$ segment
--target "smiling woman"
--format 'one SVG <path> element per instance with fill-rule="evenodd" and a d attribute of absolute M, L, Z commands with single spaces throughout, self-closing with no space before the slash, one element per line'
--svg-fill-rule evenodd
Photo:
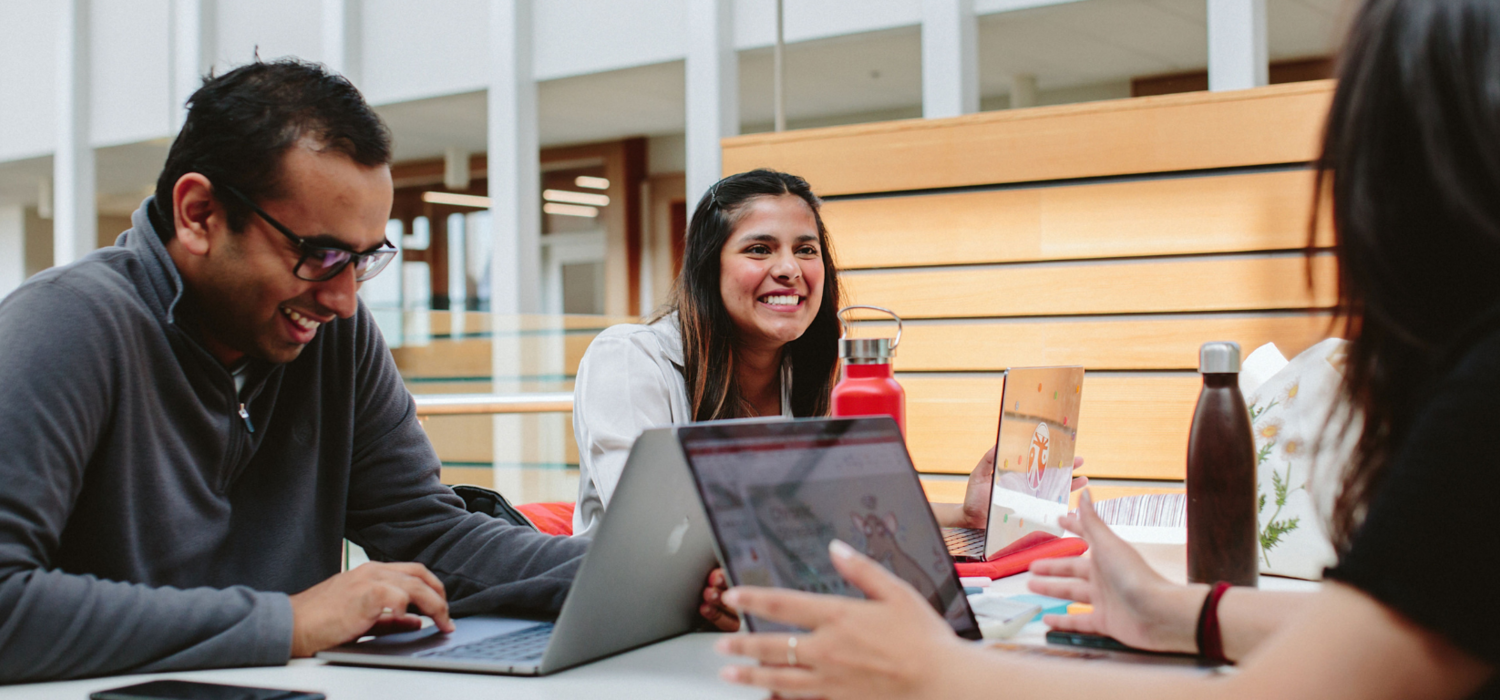
<path fill-rule="evenodd" d="M 701 199 L 688 227 L 683 266 L 670 301 L 645 324 L 612 326 L 593 341 L 579 366 L 575 391 L 574 427 L 580 454 L 580 493 L 574 520 L 574 535 L 589 535 L 603 513 L 635 439 L 647 427 L 706 420 L 763 416 L 826 416 L 836 367 L 837 311 L 841 301 L 837 270 L 819 210 L 821 203 L 801 177 L 768 170 L 757 170 L 727 177 L 714 185 Z"/>

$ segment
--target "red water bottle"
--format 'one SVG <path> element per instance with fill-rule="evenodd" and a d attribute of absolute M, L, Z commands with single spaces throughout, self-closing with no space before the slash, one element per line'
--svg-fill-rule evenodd
<path fill-rule="evenodd" d="M 839 417 L 890 415 L 905 435 L 905 394 L 903 388 L 894 380 L 891 361 L 901 337 L 901 319 L 894 312 L 881 307 L 853 305 L 839 310 L 838 315 L 843 333 L 839 340 L 839 356 L 843 362 L 840 380 L 832 390 L 831 402 L 832 416 Z M 853 339 L 848 337 L 848 327 L 843 314 L 853 309 L 868 309 L 888 314 L 897 321 L 896 338 Z"/>

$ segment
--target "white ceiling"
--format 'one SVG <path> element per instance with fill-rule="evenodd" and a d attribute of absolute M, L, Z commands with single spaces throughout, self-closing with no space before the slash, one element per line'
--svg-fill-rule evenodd
<path fill-rule="evenodd" d="M 1008 94 L 1012 74 L 1035 74 L 1041 91 L 1070 99 L 1094 99 L 1119 95 L 1132 77 L 1203 69 L 1206 65 L 1206 0 L 1087 0 L 982 16 L 979 20 L 981 94 L 987 98 Z M 788 119 L 794 124 L 827 124 L 920 114 L 920 27 L 912 26 L 790 44 L 786 50 L 786 96 Z M 543 146 L 680 133 L 684 127 L 683 62 L 677 61 L 547 81 L 538 84 L 539 136 Z M 439 157 L 449 145 L 483 153 L 486 141 L 486 103 L 483 91 L 377 106 L 395 134 L 397 160 Z M 1272 60 L 1332 54 L 1351 0 L 1268 0 L 1268 41 Z M 166 143 L 103 148 L 99 153 L 100 192 L 124 202 L 148 189 L 165 155 Z M 740 106 L 742 123 L 757 129 L 772 119 L 772 50 L 756 49 L 740 53 Z M 0 165 L 0 199 L 35 199 L 35 178 L 50 176 L 50 158 Z"/>
<path fill-rule="evenodd" d="M 981 94 L 987 98 L 1009 94 L 1012 74 L 1033 73 L 1042 92 L 1077 91 L 1080 87 L 1110 85 L 1092 94 L 1115 96 L 1130 78 L 1206 68 L 1206 0 L 1088 0 L 983 16 L 979 21 Z M 786 48 L 786 102 L 789 122 L 836 124 L 839 114 L 859 122 L 873 115 L 921 112 L 920 27 L 914 26 L 790 44 Z M 682 61 L 541 82 L 539 86 L 539 137 L 543 146 L 680 132 L 684 127 L 684 82 Z M 378 107 L 396 134 L 398 160 L 439 157 L 447 145 L 483 152 L 485 141 L 485 100 L 481 92 Z M 1348 0 L 1268 0 L 1268 43 L 1272 60 L 1331 54 Z M 772 50 L 765 48 L 740 53 L 740 110 L 742 124 L 755 129 L 772 121 Z"/>

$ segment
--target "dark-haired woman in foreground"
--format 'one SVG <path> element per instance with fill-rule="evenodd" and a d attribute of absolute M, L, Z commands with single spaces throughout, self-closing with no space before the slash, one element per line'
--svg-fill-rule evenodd
<path fill-rule="evenodd" d="M 1370 0 L 1358 12 L 1346 50 L 1318 167 L 1331 198 L 1338 246 L 1340 303 L 1352 341 L 1343 390 L 1359 439 L 1330 520 L 1340 558 L 1320 592 L 1301 594 L 1231 588 L 1217 603 L 1218 638 L 1208 626 L 1201 643 L 1239 663 L 1238 673 L 1203 677 L 1105 663 L 1049 662 L 990 651 L 962 641 L 909 587 L 866 558 L 835 541 L 833 560 L 846 577 L 871 597 L 865 601 L 746 587 L 729 591 L 725 601 L 742 610 L 812 629 L 809 635 L 761 634 L 722 639 L 721 650 L 758 659 L 762 667 L 726 667 L 724 677 L 795 697 L 1084 697 L 1429 698 L 1500 697 L 1495 670 L 1500 661 L 1499 541 L 1490 514 L 1500 493 L 1500 58 L 1500 3 L 1493 0 Z M 1210 588 L 1169 584 L 1100 521 L 1087 500 L 1067 526 L 1091 541 L 1092 557 L 1038 562 L 1033 591 L 1093 603 L 1090 615 L 1048 617 L 1054 627 L 1114 636 L 1133 646 L 1200 653 L 1199 624 Z"/>

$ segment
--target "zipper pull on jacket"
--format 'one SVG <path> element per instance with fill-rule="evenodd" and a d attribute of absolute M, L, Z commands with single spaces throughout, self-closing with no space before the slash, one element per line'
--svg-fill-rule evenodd
<path fill-rule="evenodd" d="M 250 416 L 244 403 L 239 403 L 238 414 L 243 420 L 249 433 L 254 433 L 254 429 L 251 421 Z"/>

